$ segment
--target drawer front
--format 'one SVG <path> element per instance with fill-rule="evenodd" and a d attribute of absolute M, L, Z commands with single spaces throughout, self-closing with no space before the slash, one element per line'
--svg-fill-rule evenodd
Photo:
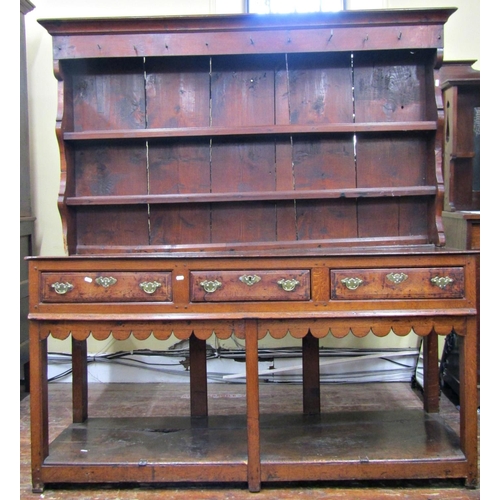
<path fill-rule="evenodd" d="M 86 302 L 155 301 L 172 301 L 171 273 L 165 272 L 156 273 L 138 272 L 104 272 L 94 273 L 76 272 L 72 273 L 43 273 L 41 280 L 43 302 Z"/>
<path fill-rule="evenodd" d="M 249 301 L 299 301 L 310 300 L 310 270 L 305 270 L 247 270 L 243 271 L 194 271 L 190 273 L 190 297 L 193 302 Z"/>
<path fill-rule="evenodd" d="M 460 267 L 449 267 L 445 268 L 415 268 L 336 270 L 331 269 L 331 299 L 392 299 L 435 298 L 462 298 L 464 294 L 464 269 Z"/>

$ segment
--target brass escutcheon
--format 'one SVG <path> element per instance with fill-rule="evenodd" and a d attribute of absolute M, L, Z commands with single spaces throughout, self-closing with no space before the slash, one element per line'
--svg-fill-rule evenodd
<path fill-rule="evenodd" d="M 115 284 L 116 284 L 117 280 L 115 278 L 111 277 L 101 277 L 101 276 L 96 278 L 95 282 L 99 285 L 105 288 L 107 288 Z"/>
<path fill-rule="evenodd" d="M 239 280 L 249 286 L 251 286 L 260 281 L 262 279 L 257 275 L 244 275 L 240 277 Z"/>
<path fill-rule="evenodd" d="M 212 280 L 205 280 L 201 282 L 200 281 L 200 286 L 208 293 L 212 293 L 222 286 L 222 284 L 220 281 L 216 280 L 210 281 Z"/>
<path fill-rule="evenodd" d="M 58 294 L 63 295 L 72 290 L 74 287 L 71 283 L 67 282 L 65 283 L 57 282 L 51 285 L 51 286 L 55 291 Z"/>
<path fill-rule="evenodd" d="M 161 285 L 162 284 L 156 281 L 151 281 L 149 282 L 144 282 L 140 283 L 140 287 L 145 293 L 149 294 L 153 294 Z"/>
<path fill-rule="evenodd" d="M 356 290 L 363 282 L 363 280 L 357 277 L 353 277 L 355 278 L 345 278 L 341 280 L 341 284 L 342 283 L 350 290 Z"/>
<path fill-rule="evenodd" d="M 294 290 L 296 286 L 300 284 L 300 282 L 294 279 L 282 279 L 278 281 L 277 280 L 277 284 L 281 286 L 284 291 L 290 292 Z"/>
<path fill-rule="evenodd" d="M 386 275 L 387 279 L 393 283 L 395 284 L 399 284 L 408 279 L 408 275 L 404 273 L 388 273 L 390 274 Z"/>
<path fill-rule="evenodd" d="M 453 279 L 447 276 L 442 277 L 436 276 L 430 280 L 432 284 L 442 289 L 446 288 L 447 285 L 453 283 Z"/>

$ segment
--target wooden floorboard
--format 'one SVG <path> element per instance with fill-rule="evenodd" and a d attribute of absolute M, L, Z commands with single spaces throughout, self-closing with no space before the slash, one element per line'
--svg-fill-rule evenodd
<path fill-rule="evenodd" d="M 448 500 L 480 499 L 480 488 L 472 490 L 464 487 L 462 481 L 427 481 L 341 482 L 264 484 L 261 493 L 249 493 L 245 484 L 233 484 L 109 485 L 48 485 L 42 495 L 32 493 L 30 473 L 29 397 L 21 398 L 20 409 L 20 499 L 108 500 L 179 499 L 185 500 L 226 499 L 236 500 L 253 497 L 258 500 L 297 499 L 325 499 L 380 500 L 391 499 L 426 500 L 433 498 Z M 89 416 L 96 417 L 150 417 L 190 415 L 189 384 L 89 384 Z M 412 390 L 408 384 L 395 383 L 373 384 L 322 384 L 322 408 L 334 408 L 347 411 L 398 410 L 422 408 L 418 390 Z M 262 414 L 267 414 L 300 411 L 302 403 L 302 389 L 300 385 L 290 384 L 261 384 L 260 389 L 260 406 Z M 243 384 L 209 384 L 208 414 L 226 415 L 235 414 L 244 415 L 246 402 Z M 50 441 L 60 434 L 71 422 L 71 385 L 66 383 L 51 383 L 49 389 Z M 453 430 L 458 431 L 459 423 L 458 409 L 442 395 L 440 415 Z"/>

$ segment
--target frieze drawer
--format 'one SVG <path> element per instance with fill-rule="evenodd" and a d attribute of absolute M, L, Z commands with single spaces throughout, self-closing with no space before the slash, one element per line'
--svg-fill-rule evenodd
<path fill-rule="evenodd" d="M 245 301 L 266 301 L 270 300 L 281 301 L 299 301 L 310 300 L 310 270 L 304 270 L 246 270 L 244 271 L 192 271 L 190 277 L 190 295 L 193 302 Z"/>
<path fill-rule="evenodd" d="M 156 273 L 132 272 L 93 272 L 87 273 L 75 272 L 73 273 L 43 273 L 41 281 L 42 291 L 42 301 L 47 302 L 107 302 L 130 301 L 172 301 L 171 273 L 165 272 Z"/>
<path fill-rule="evenodd" d="M 337 270 L 331 270 L 331 299 L 392 299 L 437 298 L 460 298 L 464 296 L 464 271 L 462 267 L 449 267 L 445 268 L 404 268 Z"/>

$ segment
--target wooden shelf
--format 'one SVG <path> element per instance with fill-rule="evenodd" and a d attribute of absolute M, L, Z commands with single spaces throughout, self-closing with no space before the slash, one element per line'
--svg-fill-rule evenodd
<path fill-rule="evenodd" d="M 437 129 L 437 123 L 433 121 L 420 121 L 416 122 L 366 123 L 345 123 L 318 125 L 284 125 L 233 127 L 192 127 L 144 129 L 93 130 L 78 132 L 64 132 L 63 138 L 68 141 L 91 140 L 132 139 L 148 139 L 225 136 L 230 137 L 264 135 L 280 135 L 350 133 L 433 131 Z"/>
<path fill-rule="evenodd" d="M 409 187 L 340 189 L 334 190 L 305 190 L 258 192 L 216 193 L 197 193 L 150 195 L 104 196 L 93 196 L 67 197 L 66 202 L 67 206 L 106 205 L 151 204 L 207 203 L 222 202 L 235 202 L 268 201 L 310 199 L 362 198 L 398 197 L 411 196 L 431 196 L 436 194 L 436 186 L 407 186 Z"/>
<path fill-rule="evenodd" d="M 302 471 L 293 470 L 293 480 L 315 480 L 326 468 L 331 478 L 342 478 L 350 468 L 357 469 L 362 463 L 365 467 L 364 478 L 378 479 L 380 461 L 389 461 L 394 465 L 383 474 L 385 479 L 404 478 L 404 463 L 410 459 L 415 467 L 435 467 L 437 477 L 453 477 L 461 464 L 465 471 L 466 461 L 457 437 L 439 416 L 425 414 L 422 410 L 399 410 L 395 411 L 377 411 L 324 413 L 320 415 L 286 414 L 261 415 L 261 448 L 263 481 L 277 481 L 272 470 L 281 470 L 278 480 L 283 481 L 294 465 L 301 467 Z M 232 480 L 246 481 L 247 436 L 245 415 L 215 416 L 205 418 L 175 417 L 123 418 L 89 418 L 85 423 L 69 425 L 51 444 L 51 451 L 42 468 L 46 471 L 61 469 L 70 462 L 73 468 L 72 481 L 102 481 L 100 474 L 86 475 L 86 471 L 93 467 L 108 468 L 119 466 L 125 482 L 132 468 L 146 482 L 168 482 L 192 479 L 189 472 L 179 473 L 180 466 L 204 467 L 231 470 Z M 455 466 L 455 473 L 449 473 L 445 466 Z M 379 435 L 385 436 L 382 447 Z M 101 443 L 114 443 L 104 448 Z"/>

